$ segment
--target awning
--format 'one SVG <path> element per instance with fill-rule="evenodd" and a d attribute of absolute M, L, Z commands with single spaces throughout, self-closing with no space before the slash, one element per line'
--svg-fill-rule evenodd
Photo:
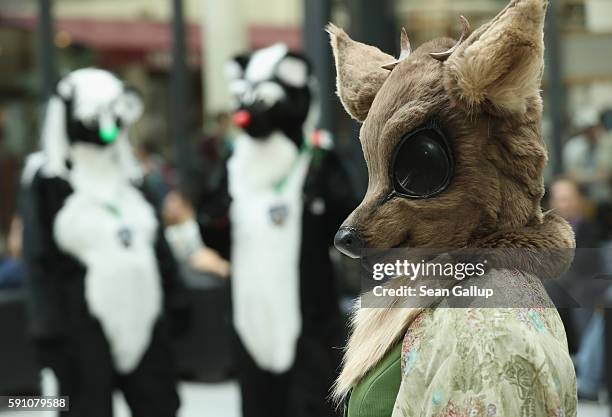
<path fill-rule="evenodd" d="M 118 51 L 147 53 L 170 50 L 172 41 L 172 26 L 167 23 L 142 20 L 102 20 L 87 18 L 63 18 L 54 20 L 55 31 L 64 31 L 69 34 L 72 42 L 79 43 L 100 51 Z M 302 46 L 301 27 L 251 26 L 248 30 L 249 43 L 251 48 L 260 48 L 276 42 L 284 42 L 292 49 L 297 50 Z M 37 18 L 33 16 L 5 16 L 0 14 L 0 26 L 11 27 L 29 30 L 35 30 Z M 186 24 L 186 44 L 189 51 L 193 53 L 200 53 L 202 41 L 200 33 L 200 26 L 196 24 Z"/>

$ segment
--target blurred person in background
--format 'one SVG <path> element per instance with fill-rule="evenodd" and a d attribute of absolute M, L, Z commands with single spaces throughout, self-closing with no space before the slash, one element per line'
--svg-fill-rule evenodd
<path fill-rule="evenodd" d="M 285 44 L 277 44 L 267 48 L 239 56 L 228 63 L 226 69 L 235 103 L 234 123 L 244 131 L 235 138 L 225 174 L 220 177 L 218 196 L 227 196 L 225 209 L 211 214 L 204 212 L 203 217 L 219 225 L 227 212 L 229 221 L 225 229 L 231 240 L 231 277 L 233 322 L 236 333 L 236 363 L 242 398 L 242 412 L 245 417 L 274 416 L 319 417 L 336 415 L 328 396 L 340 361 L 340 351 L 334 348 L 342 343 L 344 328 L 329 251 L 337 228 L 356 203 L 347 174 L 332 147 L 333 143 L 329 134 L 315 129 L 319 111 L 317 86 L 310 65 L 302 55 L 290 52 Z"/>
<path fill-rule="evenodd" d="M 22 233 L 23 227 L 21 219 L 18 215 L 13 216 L 7 239 L 7 255 L 4 259 L 0 259 L 0 289 L 13 288 L 21 287 L 24 277 L 24 267 L 21 259 L 22 251 Z"/>
<path fill-rule="evenodd" d="M 167 194 L 170 190 L 169 185 L 170 181 L 168 177 L 169 173 L 163 159 L 159 153 L 156 144 L 151 140 L 146 140 L 135 148 L 135 154 L 143 171 L 143 182 L 144 186 L 148 191 L 156 207 L 160 209 Z"/>
<path fill-rule="evenodd" d="M 602 293 L 602 283 L 591 278 L 603 271 L 604 265 L 599 251 L 600 243 L 598 236 L 597 226 L 588 216 L 589 203 L 581 186 L 573 179 L 566 177 L 560 177 L 551 184 L 550 207 L 567 220 L 574 230 L 577 248 L 572 265 L 559 281 L 562 288 L 583 307 L 569 309 L 561 294 L 555 290 L 551 282 L 546 285 L 555 304 L 564 306 L 559 311 L 567 331 L 570 352 L 576 353 L 574 358 L 577 370 L 578 398 L 593 400 L 598 399 L 598 392 L 603 380 L 604 358 L 603 354 L 604 340 L 604 329 L 603 316 L 599 310 L 593 308 Z"/>
<path fill-rule="evenodd" d="M 594 108 L 584 108 L 577 112 L 573 122 L 574 128 L 578 130 L 578 135 L 570 139 L 563 148 L 563 161 L 567 175 L 577 182 L 580 186 L 584 187 L 588 196 L 598 204 L 610 203 L 612 196 L 612 138 L 602 124 L 599 113 Z"/>
<path fill-rule="evenodd" d="M 22 176 L 25 261 L 29 294 L 30 331 L 35 340 L 41 367 L 51 370 L 58 382 L 59 392 L 51 393 L 70 396 L 69 416 L 112 417 L 112 395 L 115 388 L 121 389 L 134 417 L 170 417 L 175 415 L 179 405 L 174 364 L 171 349 L 170 319 L 184 317 L 185 305 L 181 297 L 181 284 L 175 263 L 162 233 L 154 207 L 134 184 L 142 183 L 142 173 L 135 160 L 127 135 L 128 128 L 141 116 L 143 106 L 139 95 L 109 72 L 92 68 L 75 70 L 60 81 L 47 106 L 42 133 L 42 151 L 29 157 Z"/>
<path fill-rule="evenodd" d="M 229 214 L 228 209 L 231 199 L 228 192 L 227 161 L 231 154 L 233 141 L 232 123 L 230 115 L 225 112 L 220 112 L 212 117 L 205 126 L 207 132 L 199 143 L 198 152 L 200 158 L 201 178 L 207 179 L 200 183 L 201 187 L 193 198 L 197 219 L 201 233 L 210 247 L 214 247 L 224 259 L 229 259 L 230 250 Z"/>
<path fill-rule="evenodd" d="M 605 380 L 604 369 L 605 360 L 604 343 L 604 332 L 605 328 L 604 317 L 604 313 L 601 308 L 597 308 L 593 313 L 584 332 L 583 338 L 578 352 L 573 359 L 576 366 L 577 382 L 577 390 L 578 398 L 583 400 L 598 401 L 600 389 L 603 388 Z"/>
<path fill-rule="evenodd" d="M 165 236 L 177 260 L 199 272 L 210 273 L 222 278 L 228 278 L 230 270 L 229 262 L 221 257 L 217 251 L 206 246 L 201 236 L 194 209 L 190 201 L 179 191 L 173 190 L 168 193 L 164 201 L 162 214 L 165 226 Z"/>
<path fill-rule="evenodd" d="M 552 290 L 557 284 L 561 285 L 565 292 L 585 305 L 593 305 L 589 302 L 596 295 L 593 288 L 588 288 L 589 278 L 602 271 L 603 265 L 598 248 L 600 247 L 597 226 L 589 215 L 593 203 L 588 200 L 585 189 L 570 177 L 560 177 L 553 182 L 550 187 L 550 208 L 566 219 L 574 231 L 577 247 L 572 265 L 560 280 L 549 283 L 548 289 Z M 592 312 L 590 308 L 581 309 L 563 310 L 562 317 L 568 333 L 568 340 L 571 352 L 575 352 L 579 348 L 582 332 L 590 319 Z M 556 299 L 562 294 L 550 295 L 558 305 L 567 305 L 566 301 Z"/>
<path fill-rule="evenodd" d="M 204 176 L 208 178 L 213 177 L 213 182 L 221 171 L 231 152 L 233 136 L 232 133 L 232 120 L 230 114 L 223 112 L 219 112 L 213 116 L 211 120 L 206 124 L 205 129 L 206 133 L 202 138 L 199 144 L 198 150 L 203 160 L 202 167 L 205 171 Z"/>
<path fill-rule="evenodd" d="M 581 248 L 597 248 L 601 245 L 598 236 L 597 226 L 592 219 L 592 203 L 587 196 L 584 188 L 576 181 L 569 177 L 559 177 L 550 185 L 550 208 L 554 210 L 565 219 L 571 225 L 576 237 L 576 247 Z"/>

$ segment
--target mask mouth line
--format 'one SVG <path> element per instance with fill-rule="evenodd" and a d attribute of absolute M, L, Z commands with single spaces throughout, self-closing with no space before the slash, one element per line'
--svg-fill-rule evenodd
<path fill-rule="evenodd" d="M 412 237 L 411 236 L 410 232 L 407 232 L 405 235 L 403 240 L 399 243 L 392 247 L 392 249 L 403 248 L 408 246 L 409 245 L 405 245 L 410 242 Z"/>

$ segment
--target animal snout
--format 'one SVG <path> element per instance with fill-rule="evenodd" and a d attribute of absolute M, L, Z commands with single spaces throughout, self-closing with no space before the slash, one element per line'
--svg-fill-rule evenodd
<path fill-rule="evenodd" d="M 240 110 L 233 114 L 232 119 L 235 125 L 239 127 L 244 129 L 245 128 L 250 124 L 252 117 L 249 111 L 245 110 Z"/>
<path fill-rule="evenodd" d="M 354 228 L 348 227 L 341 227 L 335 235 L 334 242 L 335 247 L 342 253 L 352 258 L 359 258 L 361 254 L 361 250 L 364 249 L 365 245 L 364 241 L 360 234 Z"/>

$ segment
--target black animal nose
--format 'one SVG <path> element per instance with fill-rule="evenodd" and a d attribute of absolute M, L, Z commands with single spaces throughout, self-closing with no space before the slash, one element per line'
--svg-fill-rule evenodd
<path fill-rule="evenodd" d="M 364 247 L 364 242 L 362 238 L 356 230 L 352 228 L 348 227 L 341 227 L 336 234 L 334 240 L 334 244 L 337 249 L 344 254 L 352 258 L 359 258 L 361 254 L 361 251 Z"/>

